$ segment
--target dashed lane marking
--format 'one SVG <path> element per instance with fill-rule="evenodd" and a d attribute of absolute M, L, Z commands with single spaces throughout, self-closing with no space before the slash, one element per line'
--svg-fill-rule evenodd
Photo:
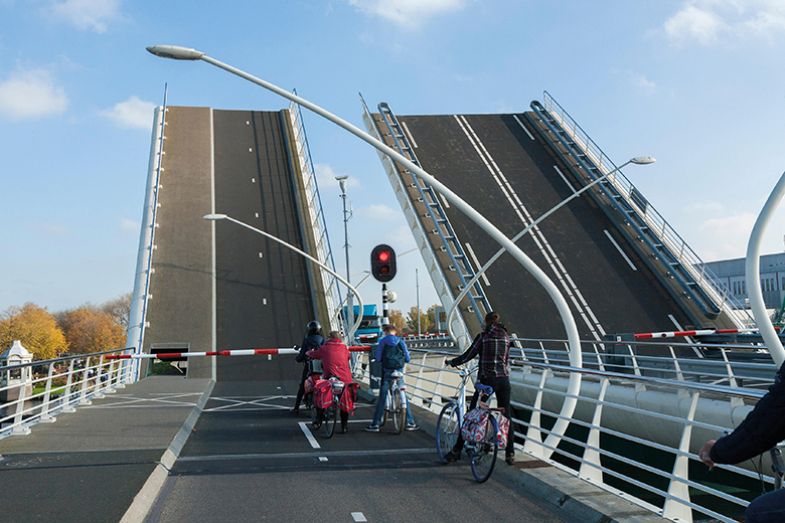
<path fill-rule="evenodd" d="M 482 268 L 482 263 L 481 265 L 474 251 L 470 244 L 471 243 L 466 242 L 465 245 L 478 271 Z M 484 281 L 486 286 L 490 286 L 490 283 L 484 271 L 481 276 L 482 280 Z"/>
<path fill-rule="evenodd" d="M 328 460 L 329 459 L 325 456 L 321 456 L 318 458 L 320 462 L 327 462 Z"/>
<path fill-rule="evenodd" d="M 402 121 L 402 126 L 414 148 L 418 148 L 418 146 L 415 140 L 414 139 L 413 135 L 409 129 L 406 123 Z"/>
<path fill-rule="evenodd" d="M 366 522 L 368 521 L 362 512 L 352 512 L 351 515 L 353 519 L 354 522 Z"/>
<path fill-rule="evenodd" d="M 315 438 L 307 426 L 306 422 L 298 422 L 299 426 L 307 439 L 312 448 L 317 449 L 321 449 L 320 445 Z"/>
<path fill-rule="evenodd" d="M 576 191 L 572 185 L 557 166 L 555 164 L 553 167 L 568 187 L 572 193 L 575 193 Z"/>
<path fill-rule="evenodd" d="M 517 115 L 513 115 L 513 117 L 519 125 L 526 133 L 530 138 L 531 140 L 535 140 L 534 136 L 531 133 L 528 129 L 520 120 Z"/>
<path fill-rule="evenodd" d="M 604 230 L 605 234 L 616 249 L 621 255 L 633 271 L 637 271 L 637 267 L 633 263 L 627 255 L 621 248 L 613 237 L 608 230 Z"/>

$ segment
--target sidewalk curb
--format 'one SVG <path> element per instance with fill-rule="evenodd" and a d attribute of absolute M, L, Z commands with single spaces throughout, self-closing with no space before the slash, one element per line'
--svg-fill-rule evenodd
<path fill-rule="evenodd" d="M 188 439 L 208 400 L 215 384 L 215 380 L 211 380 L 183 424 L 162 455 L 157 465 L 133 500 L 120 521 L 122 523 L 142 523 L 149 513 L 162 489 L 172 467 Z"/>
<path fill-rule="evenodd" d="M 580 479 L 543 461 L 524 453 L 519 449 L 516 454 L 516 463 L 513 467 L 506 466 L 500 458 L 494 473 L 497 478 L 501 477 L 522 494 L 532 496 L 554 507 L 569 521 L 579 521 L 583 523 L 649 523 L 669 521 L 627 500 Z M 436 432 L 437 414 L 414 405 L 414 414 L 422 430 L 435 438 Z M 375 397 L 362 387 L 358 394 L 365 400 L 374 402 Z"/>

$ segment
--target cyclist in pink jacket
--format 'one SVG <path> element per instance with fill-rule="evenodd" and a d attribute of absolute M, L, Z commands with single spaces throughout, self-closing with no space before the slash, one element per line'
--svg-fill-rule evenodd
<path fill-rule="evenodd" d="M 350 353 L 347 347 L 341 340 L 340 333 L 336 331 L 331 331 L 326 342 L 318 348 L 308 352 L 307 356 L 312 359 L 321 360 L 323 372 L 322 379 L 328 379 L 334 377 L 340 380 L 347 386 L 352 382 L 352 374 L 349 365 Z M 342 410 L 340 414 L 341 422 L 341 432 L 345 434 L 348 430 L 348 413 Z M 318 416 L 316 426 L 320 425 L 323 418 L 323 411 L 318 408 Z"/>

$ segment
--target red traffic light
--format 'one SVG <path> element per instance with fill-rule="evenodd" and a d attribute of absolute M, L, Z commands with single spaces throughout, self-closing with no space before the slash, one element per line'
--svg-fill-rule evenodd
<path fill-rule="evenodd" d="M 396 274 L 396 259 L 395 252 L 389 245 L 381 244 L 375 247 L 371 253 L 371 271 L 374 278 L 381 282 L 388 282 L 392 280 Z"/>

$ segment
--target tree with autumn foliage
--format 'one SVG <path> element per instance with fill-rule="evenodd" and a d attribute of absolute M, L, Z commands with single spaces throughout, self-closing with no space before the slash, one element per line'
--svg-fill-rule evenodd
<path fill-rule="evenodd" d="M 58 313 L 57 319 L 69 343 L 71 353 L 78 353 L 82 354 L 98 352 L 124 347 L 126 339 L 126 331 L 113 315 L 100 308 L 90 305 L 84 305 L 77 308 Z"/>
<path fill-rule="evenodd" d="M 407 331 L 406 326 L 406 321 L 401 311 L 396 309 L 390 309 L 388 317 L 389 323 L 395 327 L 400 335 Z"/>
<path fill-rule="evenodd" d="M 66 351 L 69 346 L 63 331 L 58 325 L 54 316 L 45 309 L 31 303 L 27 303 L 21 307 L 12 307 L 6 310 L 0 317 L 0 350 L 10 347 L 14 340 L 20 340 L 25 348 L 31 352 L 36 360 L 51 359 Z"/>

